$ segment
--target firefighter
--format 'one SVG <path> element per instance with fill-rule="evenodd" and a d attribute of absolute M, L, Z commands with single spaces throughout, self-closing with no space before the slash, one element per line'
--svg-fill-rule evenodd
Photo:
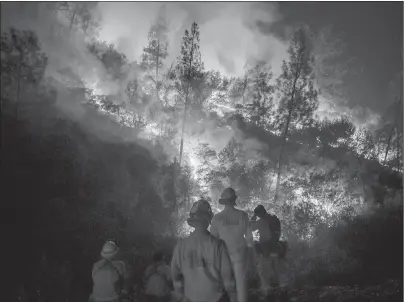
<path fill-rule="evenodd" d="M 243 302 L 247 302 L 247 278 L 248 248 L 253 248 L 253 240 L 252 233 L 249 227 L 249 218 L 247 213 L 239 209 L 235 209 L 237 196 L 233 188 L 228 188 L 223 191 L 219 200 L 219 203 L 225 206 L 224 210 L 219 213 L 213 218 L 211 228 L 210 230 L 212 235 L 221 239 L 225 242 L 229 252 L 236 280 L 238 301 Z"/>
<path fill-rule="evenodd" d="M 258 205 L 254 210 L 254 215 L 251 219 L 250 223 L 250 227 L 252 231 L 258 230 L 259 234 L 259 241 L 255 246 L 257 260 L 258 272 L 260 279 L 262 294 L 267 297 L 270 297 L 275 294 L 279 293 L 280 258 L 284 258 L 286 251 L 286 242 L 280 242 L 281 230 L 281 225 L 277 216 L 269 214 L 262 205 Z M 257 216 L 259 219 L 257 222 Z"/>
<path fill-rule="evenodd" d="M 209 231 L 207 230 L 211 222 L 213 215 L 210 205 L 206 200 L 200 200 L 195 203 L 191 209 L 189 218 L 187 220 L 188 225 L 194 228 L 194 231 L 187 237 L 178 242 L 174 250 L 171 265 L 171 270 L 175 293 L 188 302 L 222 302 L 226 301 L 237 302 L 236 284 L 228 252 L 225 243 L 221 240 L 211 235 Z"/>
<path fill-rule="evenodd" d="M 93 265 L 92 275 L 93 281 L 93 291 L 90 297 L 90 302 L 120 302 L 127 301 L 129 298 L 131 284 L 130 275 L 130 271 L 127 265 L 122 261 L 118 260 L 117 256 L 120 249 L 113 241 L 108 241 L 102 246 L 101 259 Z"/>

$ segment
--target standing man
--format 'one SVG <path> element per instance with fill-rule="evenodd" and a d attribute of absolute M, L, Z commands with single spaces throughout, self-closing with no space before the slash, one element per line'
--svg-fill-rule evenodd
<path fill-rule="evenodd" d="M 237 287 L 238 302 L 247 302 L 247 281 L 246 277 L 248 253 L 248 247 L 253 247 L 253 240 L 252 233 L 249 227 L 249 219 L 247 213 L 239 209 L 235 209 L 237 196 L 233 188 L 228 188 L 223 191 L 219 200 L 219 203 L 225 206 L 224 210 L 217 214 L 213 219 L 210 231 L 212 235 L 221 239 L 225 242 L 229 251 L 230 257 L 235 275 Z"/>
<path fill-rule="evenodd" d="M 269 214 L 262 205 L 258 205 L 254 210 L 254 215 L 251 219 L 250 224 L 252 232 L 253 231 L 259 230 L 259 241 L 256 245 L 256 250 L 258 259 L 258 269 L 261 285 L 261 290 L 264 296 L 268 297 L 270 295 L 274 293 L 273 290 L 277 290 L 279 287 L 279 274 L 280 270 L 279 263 L 279 257 L 285 254 L 284 246 L 279 241 L 281 233 L 281 225 L 277 216 Z M 257 222 L 257 216 L 259 219 Z"/>
<path fill-rule="evenodd" d="M 210 205 L 206 200 L 200 200 L 192 206 L 187 222 L 194 230 L 189 236 L 181 240 L 175 247 L 171 264 L 171 269 L 175 292 L 180 296 L 187 302 L 223 302 L 228 301 L 233 302 L 237 302 L 236 285 L 229 256 L 224 242 L 211 235 L 207 229 L 212 219 L 213 215 Z"/>
<path fill-rule="evenodd" d="M 119 302 L 126 301 L 129 297 L 131 284 L 130 275 L 130 271 L 123 261 L 118 260 L 117 256 L 120 249 L 113 241 L 107 241 L 104 245 L 101 252 L 101 259 L 93 265 L 92 275 L 93 281 L 93 290 L 90 298 L 90 302 Z"/>

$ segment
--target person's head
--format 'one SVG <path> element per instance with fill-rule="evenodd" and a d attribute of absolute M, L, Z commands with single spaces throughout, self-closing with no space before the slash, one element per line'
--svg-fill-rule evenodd
<path fill-rule="evenodd" d="M 163 261 L 164 260 L 164 256 L 162 252 L 160 251 L 156 251 L 152 256 L 153 262 L 158 263 Z"/>
<path fill-rule="evenodd" d="M 188 225 L 195 228 L 196 229 L 207 229 L 212 221 L 213 215 L 209 202 L 203 199 L 201 199 L 193 204 L 193 205 L 190 212 L 189 217 L 187 220 Z"/>
<path fill-rule="evenodd" d="M 107 241 L 103 246 L 101 252 L 101 257 L 107 259 L 111 259 L 115 257 L 119 251 L 119 247 L 112 241 Z"/>
<path fill-rule="evenodd" d="M 254 209 L 254 213 L 257 217 L 262 218 L 266 213 L 267 215 L 267 212 L 264 207 L 263 205 L 259 205 Z"/>
<path fill-rule="evenodd" d="M 235 202 L 237 198 L 237 197 L 236 193 L 234 189 L 229 187 L 230 188 L 227 188 L 223 191 L 219 200 L 219 204 L 221 204 L 227 206 L 234 206 L 236 205 Z"/>

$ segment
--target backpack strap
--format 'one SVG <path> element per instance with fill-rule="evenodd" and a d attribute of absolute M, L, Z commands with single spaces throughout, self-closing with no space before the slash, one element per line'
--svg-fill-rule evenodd
<path fill-rule="evenodd" d="M 95 271 L 93 271 L 93 275 L 101 269 L 108 265 L 110 265 L 113 269 L 118 275 L 119 278 L 117 288 L 118 293 L 120 293 L 121 292 L 123 287 L 124 277 L 113 263 L 113 262 L 108 259 L 104 258 L 105 261 L 103 265 L 102 265 Z"/>
<path fill-rule="evenodd" d="M 113 263 L 113 262 L 107 259 L 107 260 L 116 272 L 118 274 L 119 278 L 118 284 L 119 288 L 118 286 L 119 294 L 122 291 L 124 283 L 124 275 L 120 273 L 120 272 L 117 268 Z M 124 269 L 125 271 L 125 266 Z"/>

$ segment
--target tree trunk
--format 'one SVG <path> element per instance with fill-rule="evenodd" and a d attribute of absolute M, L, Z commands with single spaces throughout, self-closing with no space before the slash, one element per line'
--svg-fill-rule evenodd
<path fill-rule="evenodd" d="M 180 150 L 179 161 L 179 166 L 181 167 L 183 151 L 184 134 L 186 121 L 186 113 L 188 105 L 189 99 L 190 78 L 193 57 L 194 45 L 194 36 L 192 42 L 191 46 L 191 50 L 189 63 L 188 70 L 187 84 L 185 102 L 184 107 L 183 120 L 181 136 Z"/>
<path fill-rule="evenodd" d="M 291 99 L 291 103 L 289 109 L 286 126 L 285 125 L 285 129 L 282 140 L 281 147 L 278 159 L 277 166 L 277 177 L 275 191 L 274 202 L 276 203 L 278 199 L 279 195 L 279 191 L 281 175 L 281 171 L 282 165 L 281 166 L 282 157 L 287 138 L 288 133 L 292 115 L 294 107 L 294 99 L 295 97 L 297 80 L 299 79 L 300 75 L 301 68 L 300 63 L 297 67 L 297 68 L 293 85 Z"/>
<path fill-rule="evenodd" d="M 159 66 L 159 62 L 160 46 L 160 42 L 158 39 L 157 44 L 158 42 L 157 48 L 156 65 L 156 94 L 157 100 L 161 100 L 159 98 L 159 89 L 158 80 Z"/>
<path fill-rule="evenodd" d="M 184 107 L 183 118 L 183 120 L 181 134 L 180 150 L 179 157 L 179 164 L 181 167 L 182 157 L 183 149 L 184 133 L 185 125 L 186 111 L 186 107 Z"/>

